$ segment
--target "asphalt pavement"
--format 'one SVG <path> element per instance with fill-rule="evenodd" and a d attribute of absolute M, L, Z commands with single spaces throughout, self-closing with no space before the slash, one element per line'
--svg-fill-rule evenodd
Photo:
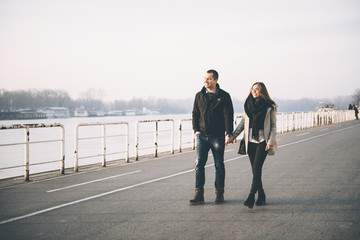
<path fill-rule="evenodd" d="M 32 182 L 8 184 L 0 183 L 0 239 L 168 239 L 341 239 L 360 239 L 360 120 L 347 122 L 278 135 L 279 150 L 275 156 L 268 156 L 263 167 L 263 183 L 266 195 L 266 205 L 250 209 L 242 205 L 250 189 L 252 176 L 248 157 L 237 154 L 238 143 L 228 145 L 225 152 L 226 172 L 225 203 L 215 204 L 213 157 L 209 157 L 206 171 L 205 204 L 193 206 L 187 203 L 194 196 L 194 163 L 195 151 L 189 150 L 171 155 L 163 153 L 158 158 L 144 157 L 137 162 L 108 164 L 106 168 L 98 166 L 80 168 L 79 173 L 67 173 L 62 176 L 58 174 L 32 178 Z"/>

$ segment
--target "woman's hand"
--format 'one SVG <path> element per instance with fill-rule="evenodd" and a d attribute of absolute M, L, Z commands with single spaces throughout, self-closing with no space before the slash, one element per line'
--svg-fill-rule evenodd
<path fill-rule="evenodd" d="M 226 136 L 225 141 L 225 143 L 226 145 L 230 143 L 233 143 L 233 139 L 234 140 L 232 136 Z"/>
<path fill-rule="evenodd" d="M 269 144 L 268 143 L 265 149 L 266 151 L 274 149 L 273 148 L 273 146 Z"/>

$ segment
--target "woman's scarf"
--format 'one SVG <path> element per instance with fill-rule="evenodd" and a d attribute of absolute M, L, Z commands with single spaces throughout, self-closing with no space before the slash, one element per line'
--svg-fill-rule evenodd
<path fill-rule="evenodd" d="M 261 97 L 257 99 L 253 98 L 253 96 L 249 95 L 244 104 L 245 111 L 250 120 L 252 127 L 252 136 L 254 140 L 258 141 L 259 139 L 259 129 L 264 129 L 264 124 L 265 118 L 267 111 L 268 103 Z"/>

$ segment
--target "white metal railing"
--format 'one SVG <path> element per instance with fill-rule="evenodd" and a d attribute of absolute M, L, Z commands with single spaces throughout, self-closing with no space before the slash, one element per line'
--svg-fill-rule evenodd
<path fill-rule="evenodd" d="M 25 129 L 25 142 L 7 143 L 0 143 L 0 147 L 19 145 L 25 145 L 25 161 L 24 165 L 13 166 L 0 168 L 2 170 L 24 167 L 25 171 L 24 176 L 25 180 L 29 180 L 29 166 L 44 164 L 48 163 L 61 162 L 60 171 L 63 174 L 65 170 L 65 129 L 63 125 L 59 124 L 26 124 L 22 125 L 0 126 L 0 130 Z M 102 165 L 106 167 L 106 156 L 114 154 L 126 153 L 125 161 L 129 163 L 129 126 L 127 122 L 119 122 L 117 123 L 104 123 L 82 124 L 77 125 L 75 129 L 75 157 L 74 170 L 78 172 L 79 159 L 85 158 L 98 157 L 103 156 Z M 303 112 L 277 113 L 277 131 L 279 134 L 289 132 L 306 129 L 329 124 L 353 120 L 355 119 L 354 111 L 349 110 L 336 110 L 327 112 Z M 154 156 L 157 158 L 159 145 L 159 133 L 164 132 L 171 132 L 171 140 L 167 139 L 167 143 L 172 142 L 169 144 L 160 146 L 171 146 L 171 153 L 174 154 L 174 119 L 166 119 L 164 120 L 145 120 L 136 122 L 135 137 L 135 160 L 138 161 L 140 148 L 139 139 L 141 134 L 154 133 L 154 143 L 149 147 L 143 147 L 140 149 L 154 148 Z M 31 144 L 51 143 L 52 142 L 61 142 L 61 160 L 47 161 L 30 164 L 30 154 L 33 154 L 29 150 Z M 102 138 L 103 144 L 102 153 L 92 156 L 79 157 L 79 141 L 87 139 L 95 139 Z M 30 141 L 30 128 L 55 128 L 57 127 L 61 128 L 61 139 L 53 139 L 36 140 L 43 135 L 41 134 L 35 135 L 34 141 Z M 106 139 L 112 137 L 125 137 L 125 150 L 121 152 L 111 153 L 107 153 L 107 143 Z M 88 137 L 79 138 L 79 128 L 84 126 L 102 126 L 102 136 Z M 184 122 L 190 122 L 192 119 L 184 119 L 179 122 L 179 152 L 181 152 L 184 144 L 188 144 L 191 142 L 183 143 L 183 135 L 185 131 L 192 131 L 192 150 L 195 146 L 194 135 L 192 129 L 183 127 Z M 126 126 L 126 133 L 118 135 L 108 135 L 106 132 L 106 125 L 118 125 L 122 124 Z M 147 131 L 139 132 L 139 125 L 144 123 L 155 124 L 155 129 L 152 131 Z M 159 130 L 159 124 L 165 122 L 170 122 L 172 126 L 164 130 Z M 236 116 L 234 120 L 235 128 L 241 118 L 241 116 Z M 38 133 L 35 130 L 34 134 Z M 89 145 L 86 149 L 89 150 Z"/>
<path fill-rule="evenodd" d="M 163 120 L 145 120 L 137 121 L 135 127 L 135 159 L 137 162 L 139 155 L 139 150 L 141 149 L 145 149 L 154 148 L 154 157 L 158 157 L 158 149 L 159 145 L 158 142 L 158 138 L 159 132 L 170 132 L 171 134 L 171 144 L 161 145 L 164 146 L 171 146 L 171 154 L 175 153 L 174 152 L 174 120 L 172 119 L 165 119 Z M 154 133 L 154 146 L 140 148 L 139 139 L 140 135 L 143 134 L 148 134 L 150 133 Z M 139 125 L 145 123 L 154 123 L 156 128 L 152 131 L 146 131 L 140 132 Z M 169 129 L 163 130 L 159 130 L 159 123 L 163 123 L 161 122 L 171 122 L 171 128 Z"/>
<path fill-rule="evenodd" d="M 301 130 L 307 129 L 315 127 L 320 126 L 352 120 L 355 118 L 353 112 L 354 111 L 342 110 L 334 110 L 336 111 L 322 112 L 297 112 L 281 113 L 277 113 L 277 133 L 281 134 L 283 133 Z M 185 119 L 180 121 L 179 126 L 179 153 L 182 149 L 182 136 L 183 132 L 182 121 L 192 121 L 192 119 Z M 238 115 L 234 117 L 234 130 L 242 119 L 242 115 Z M 239 138 L 243 135 L 239 135 L 238 139 Z M 195 149 L 194 146 L 193 144 L 193 149 Z M 234 141 L 236 142 L 236 138 Z M 194 143 L 194 136 L 193 141 Z"/>
<path fill-rule="evenodd" d="M 194 151 L 195 147 L 195 140 L 194 133 L 192 127 L 188 128 L 185 128 L 183 123 L 186 122 L 192 122 L 192 119 L 183 119 L 179 121 L 179 130 L 178 134 L 179 140 L 179 147 L 178 151 L 181 152 L 182 152 L 182 146 L 183 144 L 187 144 L 191 143 L 192 144 L 192 148 Z M 183 134 L 186 130 L 186 132 L 191 132 L 192 134 L 192 139 L 191 141 L 183 142 Z"/>
<path fill-rule="evenodd" d="M 277 133 L 281 134 L 283 133 L 301 130 L 307 129 L 319 126 L 348 121 L 355 119 L 353 111 L 343 110 L 333 110 L 335 111 L 323 112 L 297 112 L 281 113 L 277 113 Z M 236 116 L 234 122 L 235 128 L 238 124 L 237 119 L 241 119 L 242 116 Z"/>
<path fill-rule="evenodd" d="M 0 170 L 15 168 L 24 167 L 24 177 L 25 181 L 29 181 L 30 170 L 30 166 L 38 165 L 57 162 L 61 162 L 60 171 L 61 174 L 64 174 L 65 168 L 65 129 L 63 125 L 55 123 L 56 124 L 27 124 L 21 125 L 19 124 L 7 126 L 0 126 L 0 130 L 4 130 L 25 129 L 25 142 L 20 142 L 4 144 L 0 144 L 0 147 L 20 145 L 25 145 L 25 161 L 24 165 L 13 166 L 4 168 L 0 168 Z M 55 160 L 38 163 L 30 164 L 30 144 L 50 143 L 51 142 L 61 142 L 60 152 L 61 158 L 60 160 Z M 55 128 L 57 127 L 61 128 L 61 139 L 54 139 L 38 141 L 30 141 L 30 128 Z"/>
<path fill-rule="evenodd" d="M 102 166 L 105 167 L 106 165 L 106 157 L 107 155 L 111 155 L 125 153 L 125 161 L 129 163 L 129 127 L 127 122 L 117 122 L 115 123 L 85 123 L 76 125 L 75 130 L 75 149 L 74 154 L 75 158 L 74 163 L 74 171 L 78 171 L 79 165 L 79 159 L 82 159 L 102 156 Z M 102 152 L 101 154 L 82 156 L 84 157 L 79 157 L 79 141 L 82 140 L 88 140 L 90 139 L 102 139 Z M 124 151 L 108 153 L 107 150 L 107 141 L 105 141 L 109 138 L 114 138 L 116 137 L 125 137 L 125 149 Z M 100 136 L 84 137 L 80 138 L 79 135 L 79 128 L 82 127 L 93 127 L 95 126 L 99 127 L 100 125 L 102 128 L 102 135 Z M 123 125 L 126 127 L 125 134 L 109 135 L 107 135 L 106 128 L 106 126 L 110 126 L 110 125 L 114 126 L 115 125 Z"/>
<path fill-rule="evenodd" d="M 354 119 L 352 111 L 344 110 L 337 110 L 333 111 L 324 112 L 326 111 L 312 112 L 302 112 L 280 113 L 277 114 L 277 132 L 282 133 L 301 130 L 315 127 L 320 126 L 352 120 Z"/>

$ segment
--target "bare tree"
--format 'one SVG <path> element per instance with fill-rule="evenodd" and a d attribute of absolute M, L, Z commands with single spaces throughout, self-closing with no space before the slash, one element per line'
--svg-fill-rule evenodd
<path fill-rule="evenodd" d="M 73 102 L 67 92 L 60 90 L 41 90 L 35 89 L 23 90 L 9 91 L 2 89 L 0 91 L 0 111 L 14 111 L 22 109 L 29 109 L 36 110 L 40 109 L 44 107 L 65 107 L 72 108 Z"/>
<path fill-rule="evenodd" d="M 360 103 L 360 88 L 357 88 L 352 96 L 353 97 L 353 101 L 355 105 L 356 103 L 359 107 Z"/>
<path fill-rule="evenodd" d="M 82 107 L 83 107 L 88 110 L 102 110 L 106 107 L 105 106 L 103 102 L 103 99 L 106 95 L 105 90 L 100 88 L 98 89 L 89 88 L 86 91 L 81 93 L 81 96 L 79 100 L 78 101 Z"/>

